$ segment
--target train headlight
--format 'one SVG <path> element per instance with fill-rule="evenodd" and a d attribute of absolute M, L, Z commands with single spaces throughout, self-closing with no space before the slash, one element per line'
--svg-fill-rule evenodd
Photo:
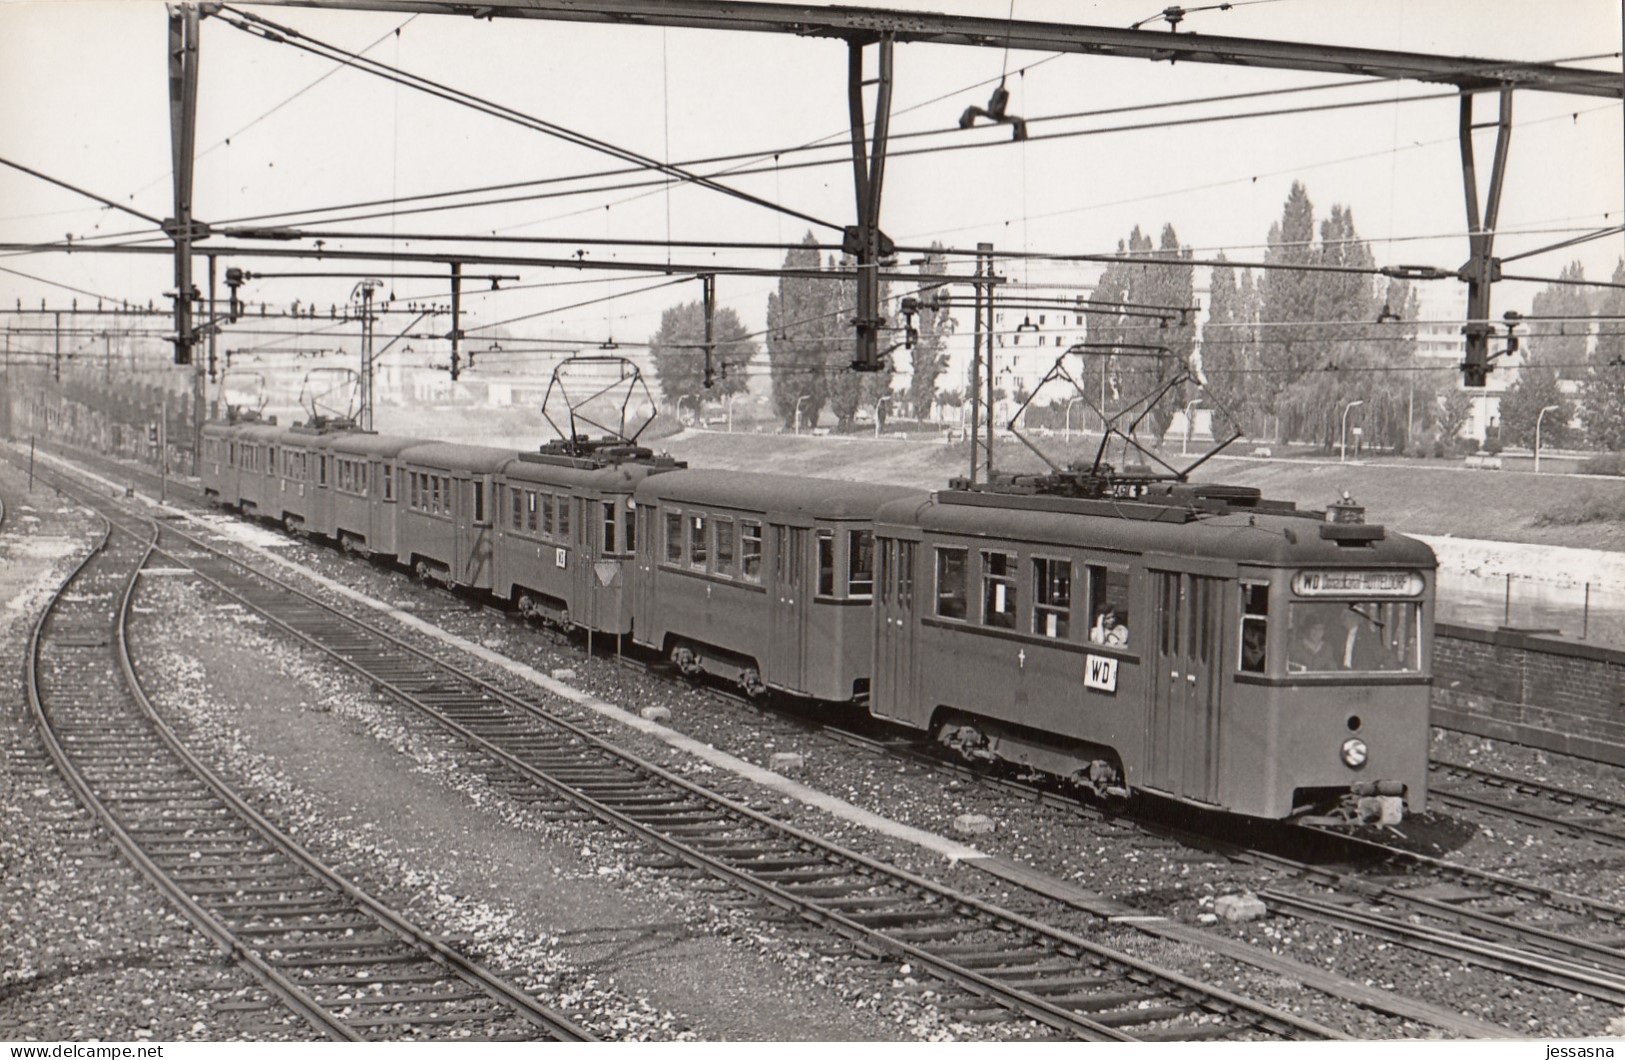
<path fill-rule="evenodd" d="M 1348 767 L 1357 769 L 1363 767 L 1368 759 L 1368 746 L 1363 740 L 1356 738 L 1351 738 L 1344 741 L 1341 747 L 1341 758 Z"/>

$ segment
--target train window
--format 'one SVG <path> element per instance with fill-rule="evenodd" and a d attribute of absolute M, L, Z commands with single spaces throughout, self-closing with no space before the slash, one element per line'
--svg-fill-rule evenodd
<path fill-rule="evenodd" d="M 473 492 L 473 521 L 477 523 L 485 522 L 485 497 L 483 481 L 476 480 L 472 482 Z M 362 487 L 364 491 L 364 481 Z"/>
<path fill-rule="evenodd" d="M 368 488 L 368 465 L 359 461 L 356 466 L 359 492 L 366 495 Z"/>
<path fill-rule="evenodd" d="M 715 570 L 717 574 L 732 577 L 734 569 L 735 545 L 735 524 L 731 519 L 719 518 L 714 521 L 715 551 Z"/>
<path fill-rule="evenodd" d="M 702 570 L 706 568 L 709 556 L 707 536 L 707 524 L 705 516 L 691 513 L 688 517 L 689 537 L 689 561 L 691 566 Z"/>
<path fill-rule="evenodd" d="M 431 482 L 431 497 L 430 508 L 432 512 L 439 513 L 444 512 L 443 488 L 444 478 L 440 476 L 430 476 Z"/>
<path fill-rule="evenodd" d="M 613 501 L 603 501 L 602 506 L 603 517 L 602 530 L 602 550 L 605 555 L 612 555 L 616 553 L 616 538 L 617 520 L 615 504 Z"/>
<path fill-rule="evenodd" d="M 1267 666 L 1266 654 L 1269 594 L 1269 585 L 1261 583 L 1256 584 L 1243 582 L 1240 587 L 1242 604 L 1240 669 L 1245 672 L 1264 673 Z"/>
<path fill-rule="evenodd" d="M 850 530 L 848 534 L 848 595 L 852 597 L 872 597 L 874 590 L 874 541 L 872 532 L 867 530 Z"/>
<path fill-rule="evenodd" d="M 1034 632 L 1038 635 L 1065 640 L 1069 635 L 1071 606 L 1072 564 L 1070 560 L 1035 557 L 1033 563 L 1035 605 L 1033 616 Z"/>
<path fill-rule="evenodd" d="M 676 564 L 682 561 L 683 518 L 678 512 L 666 512 L 666 562 Z"/>
<path fill-rule="evenodd" d="M 524 515 L 525 511 L 524 492 L 518 488 L 510 488 L 511 504 L 510 526 L 515 530 L 520 530 L 524 528 Z"/>
<path fill-rule="evenodd" d="M 834 596 L 835 569 L 834 542 L 833 532 L 828 530 L 818 530 L 817 535 L 817 553 L 818 565 L 817 596 Z"/>
<path fill-rule="evenodd" d="M 267 449 L 268 456 L 266 470 L 268 474 L 276 474 L 277 470 L 277 448 L 273 446 Z"/>
<path fill-rule="evenodd" d="M 624 537 L 623 548 L 625 553 L 630 554 L 634 552 L 637 538 L 635 533 L 636 517 L 636 508 L 632 506 L 633 502 L 629 497 L 627 501 L 628 506 L 624 513 Z"/>
<path fill-rule="evenodd" d="M 1014 629 L 1016 625 L 1017 607 L 1017 589 L 1016 580 L 1017 562 L 1015 553 L 983 549 L 981 553 L 983 599 L 982 618 L 983 624 L 997 628 Z"/>
<path fill-rule="evenodd" d="M 757 583 L 761 582 L 762 544 L 762 525 L 758 522 L 746 520 L 742 522 L 740 528 L 740 573 L 744 580 Z"/>
<path fill-rule="evenodd" d="M 1116 646 L 1127 646 L 1129 639 L 1129 575 L 1126 571 L 1112 570 L 1102 565 L 1088 565 L 1091 622 L 1089 638 L 1092 642 L 1110 644 Z"/>
<path fill-rule="evenodd" d="M 381 467 L 382 477 L 382 493 L 384 501 L 390 501 L 394 500 L 394 495 L 393 490 L 394 482 L 393 469 L 392 465 L 385 464 Z"/>
<path fill-rule="evenodd" d="M 1288 671 L 1295 673 L 1338 672 L 1417 672 L 1420 668 L 1420 604 L 1415 601 L 1294 601 L 1288 610 Z"/>
<path fill-rule="evenodd" d="M 554 518 L 553 499 L 551 495 L 543 493 L 536 493 L 532 495 L 532 516 L 530 522 L 530 530 L 538 530 L 545 535 L 551 536 L 554 531 Z M 539 509 L 540 515 L 540 522 L 538 527 L 536 514 Z"/>
<path fill-rule="evenodd" d="M 556 498 L 556 521 L 558 538 L 568 542 L 570 534 L 570 499 L 567 495 Z"/>
<path fill-rule="evenodd" d="M 951 548 L 938 547 L 936 551 L 936 614 L 941 617 L 962 620 L 967 617 L 967 583 L 968 551 L 963 548 Z"/>
<path fill-rule="evenodd" d="M 913 565 L 916 546 L 914 542 L 900 542 L 898 544 L 897 574 L 898 604 L 905 609 L 912 607 Z"/>
<path fill-rule="evenodd" d="M 890 604 L 894 598 L 894 584 L 895 556 L 897 541 L 883 538 L 879 551 L 879 576 L 881 589 L 880 598 L 883 603 Z"/>

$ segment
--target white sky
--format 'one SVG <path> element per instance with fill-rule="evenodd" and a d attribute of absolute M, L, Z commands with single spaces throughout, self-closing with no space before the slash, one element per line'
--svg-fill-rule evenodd
<path fill-rule="evenodd" d="M 1458 267 L 1467 256 L 1455 99 L 1393 103 L 1442 88 L 1408 82 L 1038 124 L 1032 132 L 1139 124 L 1170 118 L 1376 98 L 1377 107 L 1010 144 L 1006 128 L 940 136 L 931 143 L 991 142 L 998 147 L 894 158 L 887 170 L 881 227 L 897 241 L 1069 253 L 1109 253 L 1136 223 L 1156 236 L 1166 221 L 1197 251 L 1256 261 L 1293 178 L 1305 181 L 1319 217 L 1346 203 L 1380 262 Z M 386 39 L 368 55 L 647 155 L 678 161 L 738 152 L 771 152 L 828 136 L 846 142 L 846 45 L 801 37 L 259 7 L 257 14 L 354 51 Z M 275 211 L 594 171 L 613 161 L 351 70 L 337 71 L 326 61 L 207 20 L 203 24 L 195 215 L 212 223 Z M 165 10 L 159 3 L 0 2 L 0 155 L 160 217 L 170 214 Z M 1268 0 L 1189 16 L 1181 30 L 1553 63 L 1618 52 L 1621 7 L 1613 0 Z M 1504 257 L 1615 223 L 1622 217 L 1622 112 L 1619 101 L 1520 91 L 1497 252 Z M 516 236 L 792 241 L 809 229 L 805 222 L 693 187 L 594 194 L 342 225 L 377 232 L 494 232 Z M 1347 80 L 1292 72 L 1064 55 L 1010 78 L 1011 112 L 1036 117 Z M 515 324 L 514 333 L 646 340 L 665 306 L 699 296 L 697 282 L 641 296 L 627 293 L 660 278 L 623 277 L 615 281 L 486 296 L 472 283 L 465 328 L 619 292 L 610 302 Z M 893 133 L 951 128 L 966 105 L 986 103 L 990 80 L 1046 59 L 1046 54 L 913 44 L 898 46 Z M 17 242 L 140 230 L 143 223 L 9 169 L 0 169 L 0 241 Z M 172 267 L 162 257 L 11 255 L 0 266 L 110 296 L 163 305 Z M 853 219 L 850 162 L 732 179 L 738 187 L 839 224 Z M 1165 0 L 1014 1 L 1014 16 L 1125 27 L 1158 11 Z M 1625 244 L 1618 236 L 1509 264 L 1507 271 L 1550 277 L 1577 258 L 1590 278 L 1607 279 Z M 355 279 L 261 281 L 244 290 L 252 301 L 343 303 Z M 718 298 L 760 328 L 772 280 L 723 278 Z M 71 293 L 0 271 L 0 305 L 66 305 Z M 671 260 L 776 266 L 783 253 L 675 250 Z M 936 0 L 903 6 L 1005 17 L 1008 0 Z M 445 299 L 445 283 L 398 278 L 387 286 L 401 299 Z M 1498 284 L 1494 311 L 1525 309 L 1537 285 Z M 588 259 L 664 260 L 665 250 L 588 247 Z M 312 261 L 234 261 L 259 272 L 333 268 Z M 529 285 L 594 275 L 503 267 Z M 1057 275 L 1046 266 L 1009 264 L 1007 275 L 1039 281 Z M 568 243 L 506 250 L 565 257 L 577 248 Z M 1494 136 L 1479 140 L 1480 171 L 1487 174 Z M 1494 117 L 1494 97 L 1480 97 L 1477 120 Z M 1580 64 L 1619 71 L 1617 54 Z M 398 272 L 444 271 L 442 267 L 400 265 Z"/>

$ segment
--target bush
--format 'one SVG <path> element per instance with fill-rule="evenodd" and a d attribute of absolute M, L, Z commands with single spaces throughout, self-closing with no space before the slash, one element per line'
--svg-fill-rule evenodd
<path fill-rule="evenodd" d="M 1574 526 L 1590 523 L 1625 521 L 1625 493 L 1610 492 L 1600 496 L 1589 488 L 1583 495 L 1536 513 L 1531 521 L 1533 526 Z"/>
<path fill-rule="evenodd" d="M 1603 453 L 1588 458 L 1580 466 L 1578 470 L 1583 474 L 1618 476 L 1625 476 L 1625 453 Z"/>

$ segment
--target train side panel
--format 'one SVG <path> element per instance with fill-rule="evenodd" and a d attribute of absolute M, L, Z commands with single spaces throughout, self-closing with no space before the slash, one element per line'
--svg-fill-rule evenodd
<path fill-rule="evenodd" d="M 685 670 L 704 669 L 754 690 L 769 686 L 813 698 L 841 701 L 867 697 L 873 672 L 873 510 L 891 499 L 924 495 L 914 490 L 745 473 L 682 471 L 647 479 L 635 494 L 640 517 L 634 626 L 637 642 L 671 655 Z"/>

